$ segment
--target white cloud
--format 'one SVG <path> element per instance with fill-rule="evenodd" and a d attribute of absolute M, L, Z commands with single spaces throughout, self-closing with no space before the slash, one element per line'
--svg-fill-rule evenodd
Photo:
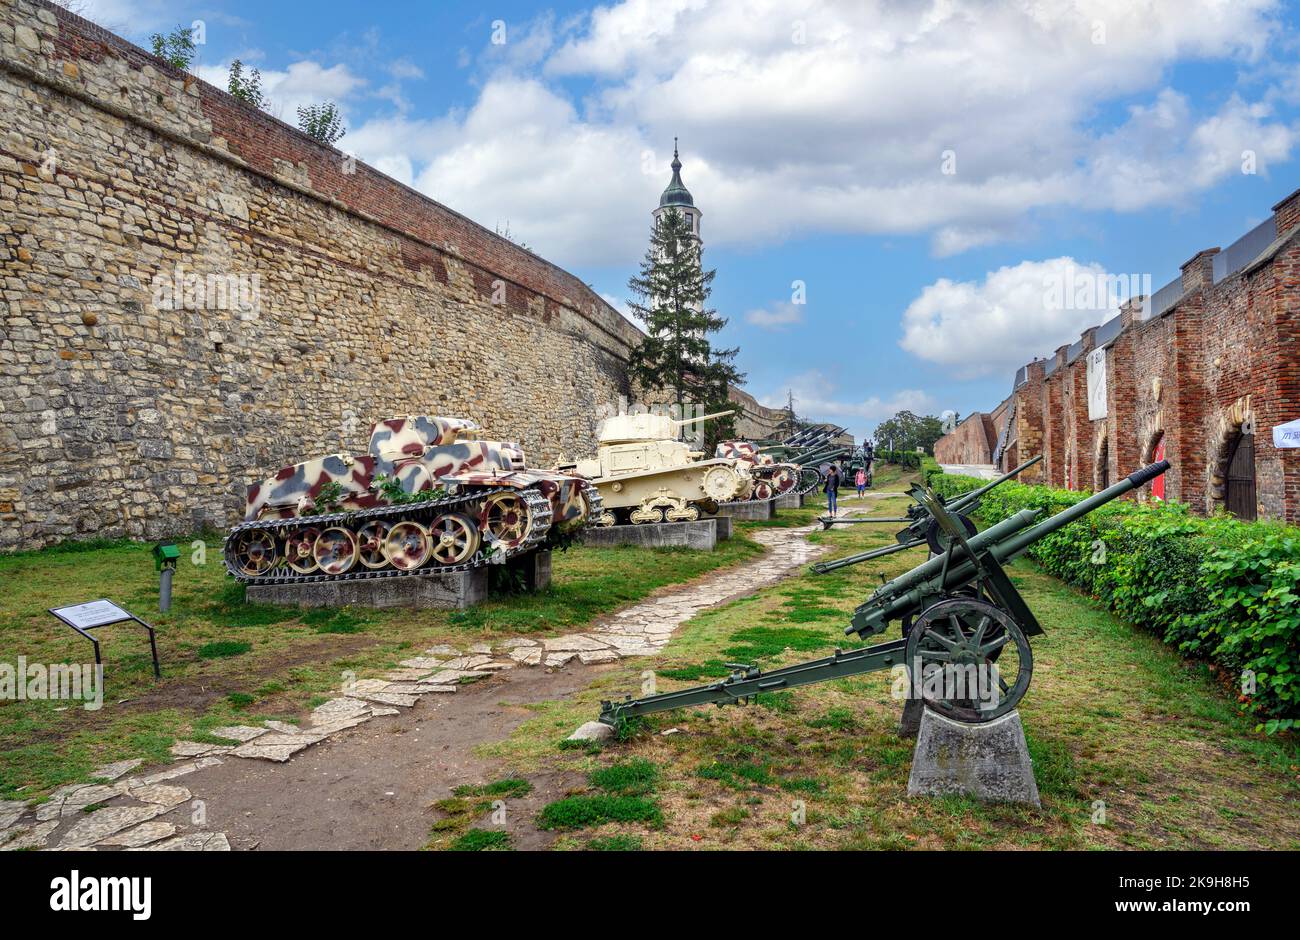
<path fill-rule="evenodd" d="M 1083 330 L 1110 318 L 1115 311 L 1115 301 L 1150 290 L 1148 282 L 1117 281 L 1098 264 L 1081 264 L 1066 256 L 1043 261 L 1027 261 L 988 273 L 982 282 L 941 279 L 924 288 L 903 314 L 901 347 L 925 360 L 948 367 L 953 378 L 964 379 L 1009 372 L 1038 356 L 1045 356 L 1060 345 L 1076 341 Z"/>
<path fill-rule="evenodd" d="M 921 415 L 932 413 L 937 406 L 934 398 L 927 392 L 916 389 L 903 389 L 884 397 L 873 395 L 862 399 L 844 398 L 837 395 L 845 386 L 814 369 L 792 377 L 775 385 L 772 393 L 759 397 L 760 403 L 769 408 L 786 408 L 788 392 L 793 392 L 796 412 L 807 419 L 845 425 L 856 438 L 868 437 L 877 425 L 902 410 L 908 410 Z"/>
<path fill-rule="evenodd" d="M 954 0 L 929 5 L 813 0 L 628 0 L 595 10 L 576 27 L 543 16 L 476 58 L 486 71 L 479 99 L 467 112 L 446 115 L 458 138 L 454 145 L 386 119 L 384 128 L 361 128 L 377 151 L 409 159 L 423 190 L 490 226 L 506 216 L 541 254 L 565 264 L 628 263 L 644 250 L 649 209 L 667 181 L 668 141 L 681 136 L 685 180 L 702 204 L 708 244 L 765 244 L 803 231 L 931 235 L 936 254 L 953 254 L 1023 233 L 1026 212 L 1039 208 L 1094 211 L 1174 204 L 1240 170 L 1241 150 L 1255 150 L 1261 169 L 1292 154 L 1298 133 L 1262 104 L 1233 97 L 1209 112 L 1161 84 L 1173 64 L 1198 58 L 1256 64 L 1279 29 L 1273 0 L 1191 0 L 1178 4 L 1116 0 L 1043 0 L 1030 6 Z M 1124 99 L 1143 102 L 1114 118 L 1106 107 Z M 956 174 L 940 172 L 945 150 L 955 152 Z M 562 81 L 578 79 L 585 97 L 570 98 Z M 1097 21 L 1105 24 L 1105 42 L 1093 42 Z"/>
<path fill-rule="evenodd" d="M 802 323 L 804 318 L 803 305 L 786 301 L 775 303 L 766 308 L 761 308 L 748 311 L 744 315 L 745 321 L 766 330 L 780 330 L 790 326 Z"/>

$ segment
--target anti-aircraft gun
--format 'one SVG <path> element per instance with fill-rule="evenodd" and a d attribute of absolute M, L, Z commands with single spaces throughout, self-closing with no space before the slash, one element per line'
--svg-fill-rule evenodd
<path fill-rule="evenodd" d="M 1028 637 L 1045 632 L 1002 568 L 1038 541 L 1164 473 L 1171 465 L 1163 460 L 1138 470 L 1119 482 L 1040 522 L 1038 510 L 1025 509 L 972 536 L 931 490 L 923 487 L 919 499 L 949 539 L 945 551 L 880 587 L 856 609 L 844 634 L 865 639 L 885 632 L 892 621 L 912 618 L 908 636 L 834 654 L 814 661 L 764 672 L 754 665 L 727 664 L 733 670 L 727 678 L 711 684 L 619 702 L 603 701 L 600 722 L 613 726 L 623 720 L 667 710 L 709 704 L 744 704 L 757 694 L 903 666 L 907 670 L 910 694 L 938 713 L 955 720 L 974 723 L 991 721 L 1013 710 L 1026 694 L 1034 666 Z"/>

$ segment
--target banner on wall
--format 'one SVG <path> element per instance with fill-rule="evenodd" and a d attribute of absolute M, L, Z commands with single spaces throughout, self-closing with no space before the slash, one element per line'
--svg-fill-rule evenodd
<path fill-rule="evenodd" d="M 1107 417 L 1107 401 L 1106 351 L 1104 347 L 1089 352 L 1086 361 L 1086 374 L 1088 405 L 1088 415 L 1090 422 Z"/>
<path fill-rule="evenodd" d="M 1276 448 L 1300 448 L 1300 419 L 1273 427 L 1273 443 Z"/>

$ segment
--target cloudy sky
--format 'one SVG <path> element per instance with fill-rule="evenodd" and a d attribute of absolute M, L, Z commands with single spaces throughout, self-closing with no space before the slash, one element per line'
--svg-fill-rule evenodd
<path fill-rule="evenodd" d="M 141 43 L 151 32 L 203 20 L 198 74 L 223 86 L 233 57 L 260 68 L 276 114 L 292 121 L 299 103 L 337 100 L 350 128 L 340 147 L 487 226 L 505 228 L 540 254 L 574 271 L 617 305 L 648 239 L 651 210 L 668 179 L 673 137 L 681 140 L 684 179 L 702 211 L 707 264 L 718 269 L 713 302 L 731 320 L 721 341 L 739 347 L 749 391 L 775 405 L 792 389 L 801 415 L 846 424 L 861 437 L 900 407 L 924 412 L 988 410 L 1008 393 L 1015 368 L 1109 317 L 1115 285 L 1161 287 L 1198 249 L 1231 243 L 1268 216 L 1271 205 L 1300 185 L 1300 68 L 1294 7 L 1266 0 L 1039 0 L 1032 2 L 817 0 L 628 0 L 605 6 L 503 2 L 189 2 L 185 0 L 70 0 L 91 18 Z"/>

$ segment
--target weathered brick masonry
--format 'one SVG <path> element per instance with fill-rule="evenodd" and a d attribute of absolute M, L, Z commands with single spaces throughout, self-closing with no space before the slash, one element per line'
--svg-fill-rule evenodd
<path fill-rule="evenodd" d="M 362 450 L 371 420 L 408 411 L 471 416 L 502 438 L 519 440 L 537 465 L 593 446 L 599 408 L 629 394 L 625 359 L 641 334 L 577 278 L 431 200 L 182 72 L 67 11 L 32 0 L 0 0 L 0 259 L 3 263 L 3 328 L 0 338 L 0 549 L 27 548 L 85 535 L 155 537 L 233 521 L 246 483 L 288 462 L 328 452 Z M 219 292 L 196 293 L 180 272 L 211 288 L 254 285 L 258 303 L 244 306 Z M 170 303 L 158 285 L 182 284 L 180 303 Z"/>
<path fill-rule="evenodd" d="M 1300 417 L 1300 194 L 1299 190 L 1276 205 L 1271 219 L 1220 254 L 1218 247 L 1200 251 L 1182 266 L 1179 281 L 1154 295 L 1125 303 L 1114 322 L 1087 330 L 1076 344 L 1058 349 L 1052 360 L 1032 362 L 1018 373 L 1011 397 L 998 407 L 1006 417 L 995 423 L 1006 444 L 994 456 L 1004 470 L 1037 453 L 1044 453 L 1044 473 L 1026 472 L 1026 482 L 1045 481 L 1078 489 L 1100 488 L 1152 459 L 1160 442 L 1173 466 L 1165 478 L 1165 497 L 1186 502 L 1199 514 L 1227 509 L 1229 459 L 1240 445 L 1254 452 L 1253 469 L 1247 460 L 1245 478 L 1254 482 L 1254 515 L 1300 524 L 1300 451 L 1273 447 L 1271 428 Z M 1106 418 L 1088 421 L 1086 368 L 1087 352 L 1104 344 L 1107 380 Z M 1143 303 L 1167 296 L 1144 311 Z"/>

